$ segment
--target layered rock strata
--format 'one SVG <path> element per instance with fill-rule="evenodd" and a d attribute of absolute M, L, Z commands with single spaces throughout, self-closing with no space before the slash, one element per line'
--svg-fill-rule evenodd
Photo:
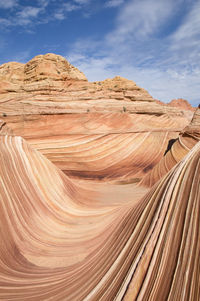
<path fill-rule="evenodd" d="M 68 62 L 61 56 L 53 54 L 46 54 L 37 56 L 24 65 L 19 63 L 6 63 L 0 67 L 0 114 L 6 114 L 10 116 L 36 114 L 52 114 L 102 112 L 129 112 L 131 113 L 160 115 L 167 114 L 171 116 L 183 116 L 188 115 L 187 110 L 181 110 L 174 107 L 160 107 L 147 91 L 137 86 L 134 82 L 118 76 L 101 82 L 88 82 L 84 74 Z M 185 118 L 192 118 L 191 114 Z"/>
<path fill-rule="evenodd" d="M 143 185 L 151 187 L 153 185 L 178 163 L 194 146 L 200 139 L 200 108 L 197 108 L 194 114 L 193 118 L 191 122 L 179 135 L 177 139 L 172 139 L 169 143 L 169 149 L 166 150 L 166 154 L 164 156 L 152 170 L 144 177 L 140 183 L 140 185 Z"/>
<path fill-rule="evenodd" d="M 196 301 L 200 299 L 199 271 L 200 267 L 199 253 L 200 247 L 199 233 L 200 223 L 200 107 L 196 111 L 190 124 L 193 111 L 163 105 L 158 103 L 144 90 L 138 87 L 134 82 L 118 77 L 101 82 L 89 83 L 82 72 L 71 65 L 62 57 L 51 54 L 36 57 L 26 64 L 10 63 L 0 66 L 0 110 L 1 114 L 0 127 L 0 300 L 11 301 L 48 301 L 76 301 L 141 300 Z"/>
<path fill-rule="evenodd" d="M 75 184 L 41 154 L 29 147 L 25 141 L 19 137 L 1 136 L 0 141 L 0 199 L 0 300 L 7 300 L 75 300 L 176 300 L 195 301 L 199 299 L 199 268 L 200 264 L 198 251 L 200 247 L 199 233 L 200 191 L 200 142 L 196 145 L 182 161 L 141 199 L 135 202 L 133 194 L 132 201 L 122 205 L 103 205 L 96 203 L 95 199 L 89 191 L 83 190 Z"/>
<path fill-rule="evenodd" d="M 31 145 L 42 153 L 55 164 L 69 175 L 75 177 L 80 177 L 89 179 L 137 181 L 147 173 L 162 157 L 167 147 L 168 141 L 177 137 L 184 123 L 187 124 L 183 117 L 177 120 L 164 116 L 157 117 L 150 115 L 137 115 L 117 113 L 103 114 L 95 113 L 97 114 L 78 114 L 46 116 L 28 116 L 26 119 L 18 118 L 7 119 L 7 123 L 16 135 L 22 135 Z"/>
<path fill-rule="evenodd" d="M 134 82 L 118 76 L 101 82 L 88 82 L 85 75 L 60 56 L 51 54 L 37 56 L 26 64 L 12 63 L 5 64 L 0 67 L 0 77 L 1 81 L 0 94 L 0 114 L 14 134 L 24 137 L 33 147 L 39 150 L 50 160 L 70 176 L 78 178 L 124 181 L 140 181 L 161 159 L 167 148 L 168 141 L 177 138 L 180 131 L 187 126 L 193 115 L 191 111 L 158 104 L 145 90 L 137 86 Z"/>

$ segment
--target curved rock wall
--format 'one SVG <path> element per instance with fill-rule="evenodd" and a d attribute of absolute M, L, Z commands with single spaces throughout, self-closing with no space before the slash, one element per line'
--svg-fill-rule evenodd
<path fill-rule="evenodd" d="M 134 195 L 131 201 L 126 204 L 114 206 L 98 206 L 93 202 L 87 203 L 78 187 L 61 172 L 49 161 L 38 152 L 33 150 L 19 137 L 1 136 L 0 146 L 1 150 L 0 163 L 0 195 L 1 199 L 0 206 L 0 298 L 4 300 L 134 300 L 186 300 L 195 301 L 199 299 L 199 256 L 198 251 L 200 247 L 199 234 L 200 190 L 200 144 L 198 143 L 183 160 L 139 201 L 134 201 Z"/>

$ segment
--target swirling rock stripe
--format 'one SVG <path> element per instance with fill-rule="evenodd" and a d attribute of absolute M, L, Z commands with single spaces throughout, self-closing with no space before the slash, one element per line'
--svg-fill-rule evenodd
<path fill-rule="evenodd" d="M 153 168 L 147 175 L 146 174 L 142 180 L 141 179 L 140 185 L 143 186 L 151 187 L 158 181 L 170 170 L 189 152 L 200 139 L 200 109 L 198 108 L 195 112 L 192 120 L 190 124 L 180 133 L 178 138 L 172 146 L 171 148 L 166 154 Z"/>
<path fill-rule="evenodd" d="M 159 161 L 163 154 L 164 147 L 167 143 L 170 134 L 166 133 L 153 133 L 148 132 L 144 133 L 130 133 L 118 134 L 81 136 L 73 135 L 74 136 L 67 135 L 64 137 L 53 138 L 49 141 L 45 138 L 38 145 L 32 142 L 32 146 L 35 147 L 44 155 L 57 166 L 71 176 L 76 177 L 80 177 L 92 179 L 108 179 L 110 180 L 142 177 L 153 166 Z M 144 150 L 149 147 L 150 148 L 149 152 L 144 156 L 142 154 Z"/>
<path fill-rule="evenodd" d="M 166 116 L 136 115 L 114 113 L 112 114 L 79 114 L 47 116 L 35 116 L 24 118 L 8 118 L 8 125 L 16 135 L 23 136 L 32 146 L 43 154 L 69 176 L 78 178 L 108 180 L 138 181 L 150 171 L 161 159 L 167 147 L 169 139 L 177 138 L 178 134 L 183 128 L 185 120 L 181 118 L 174 119 Z"/>
<path fill-rule="evenodd" d="M 200 299 L 199 271 L 200 267 L 199 253 L 200 247 L 199 233 L 200 223 L 200 142 L 196 145 L 182 161 L 156 185 L 138 202 L 132 202 L 122 206 L 94 206 L 84 202 L 84 192 L 77 191 L 78 187 L 43 156 L 29 147 L 25 141 L 18 137 L 1 136 L 0 151 L 0 201 L 0 300 L 7 300 L 145 300 L 185 300 L 195 301 Z"/>

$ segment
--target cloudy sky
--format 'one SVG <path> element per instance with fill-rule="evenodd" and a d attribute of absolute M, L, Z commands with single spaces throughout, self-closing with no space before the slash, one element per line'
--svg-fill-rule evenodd
<path fill-rule="evenodd" d="M 51 52 L 64 56 L 68 61 L 83 71 L 90 81 L 101 80 L 119 75 L 133 80 L 139 85 L 148 90 L 152 96 L 163 101 L 167 102 L 174 98 L 184 98 L 194 105 L 198 105 L 200 97 L 200 0 L 62 0 L 0 0 L 0 64 L 10 61 L 26 62 L 36 55 Z"/>

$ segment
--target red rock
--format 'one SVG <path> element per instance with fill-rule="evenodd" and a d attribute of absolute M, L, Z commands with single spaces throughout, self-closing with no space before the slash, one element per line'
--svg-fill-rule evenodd
<path fill-rule="evenodd" d="M 177 99 L 173 99 L 170 103 L 168 103 L 169 106 L 174 107 L 181 108 L 179 109 L 189 110 L 193 112 L 195 111 L 195 108 L 191 106 L 189 102 L 188 101 L 181 98 Z"/>
<path fill-rule="evenodd" d="M 119 181 L 139 181 L 162 157 L 167 146 L 168 140 L 177 138 L 178 134 L 191 120 L 193 113 L 190 111 L 159 104 L 151 97 L 147 91 L 139 87 L 132 81 L 118 76 L 99 82 L 89 83 L 83 74 L 60 56 L 51 54 L 37 56 L 26 64 L 11 63 L 2 65 L 1 70 L 3 84 L 0 96 L 0 114 L 7 125 L 15 134 L 23 137 L 44 154 L 55 164 L 69 175 L 75 177 L 90 178 Z M 61 150 L 57 145 L 62 145 Z"/>
<path fill-rule="evenodd" d="M 200 141 L 200 110 L 198 107 L 195 112 L 192 120 L 190 124 L 183 129 L 180 133 L 177 139 L 171 139 L 166 150 L 165 155 L 151 171 L 144 177 L 140 183 L 140 185 L 151 187 L 157 182 L 170 170 L 180 161 L 184 158 L 189 151 L 194 147 L 194 145 Z"/>
<path fill-rule="evenodd" d="M 118 77 L 101 82 L 89 83 L 81 72 L 69 64 L 64 58 L 51 54 L 38 56 L 25 65 L 14 63 L 0 66 L 0 111 L 1 115 L 0 126 L 0 300 L 41 300 L 67 301 L 78 300 L 180 300 L 195 301 L 199 300 L 199 264 L 200 192 L 199 188 L 200 176 L 200 107 L 195 113 L 185 108 L 170 107 L 157 102 L 144 90 L 131 81 Z M 167 149 L 168 141 L 176 139 L 175 143 Z"/>
<path fill-rule="evenodd" d="M 34 150 L 21 137 L 0 136 L 0 231 L 0 275 L 1 279 L 0 292 L 0 300 L 37 300 L 44 301 L 49 299 L 62 301 L 81 300 L 114 300 L 117 296 L 122 300 L 167 300 L 165 299 L 195 301 L 199 299 L 199 265 L 195 264 L 199 259 L 200 242 L 199 237 L 199 215 L 200 147 L 200 142 L 193 148 L 183 161 L 179 164 L 155 186 L 138 200 L 133 192 L 131 201 L 120 204 L 110 203 L 104 204 L 99 201 L 96 193 L 91 189 L 85 189 L 73 182 L 40 153 Z"/>

